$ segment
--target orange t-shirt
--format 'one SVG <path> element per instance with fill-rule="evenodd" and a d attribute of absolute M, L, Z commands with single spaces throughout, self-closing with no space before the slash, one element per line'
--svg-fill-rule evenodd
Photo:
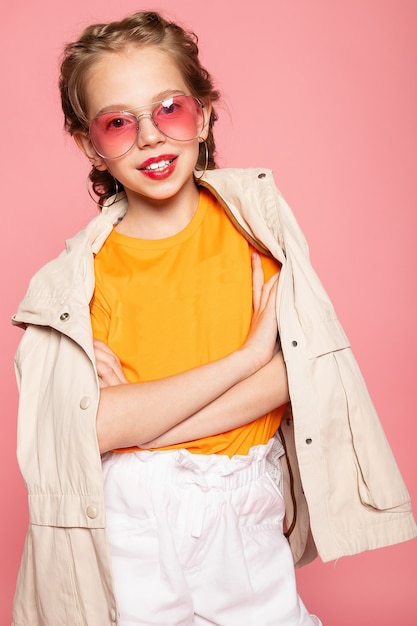
<path fill-rule="evenodd" d="M 199 204 L 191 221 L 184 230 L 171 237 L 157 240 L 146 240 L 125 236 L 114 229 L 95 258 L 96 287 L 91 305 L 91 318 L 94 337 L 106 343 L 119 357 L 129 382 L 149 381 L 170 376 L 221 358 L 239 348 L 247 337 L 252 315 L 252 293 L 251 246 L 231 223 L 220 204 L 207 190 L 201 190 Z M 284 408 L 280 408 L 246 425 L 221 434 L 167 447 L 170 448 L 186 447 L 190 452 L 206 454 L 215 453 L 228 455 L 247 454 L 251 446 L 266 443 L 278 428 Z M 266 279 L 279 270 L 279 263 L 270 257 L 261 256 Z"/>

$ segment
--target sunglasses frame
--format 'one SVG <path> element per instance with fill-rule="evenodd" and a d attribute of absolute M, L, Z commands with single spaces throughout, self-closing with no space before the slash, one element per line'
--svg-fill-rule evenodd
<path fill-rule="evenodd" d="M 93 146 L 98 155 L 108 160 L 118 159 L 128 153 L 132 148 L 134 146 L 137 139 L 140 127 L 140 118 L 146 117 L 150 117 L 155 127 L 161 133 L 166 137 L 175 141 L 191 141 L 197 138 L 206 125 L 206 121 L 204 111 L 205 105 L 198 97 L 188 94 L 179 94 L 155 102 L 127 109 L 110 111 L 103 112 L 93 118 L 90 123 L 88 131 L 88 135 Z M 203 118 L 203 123 L 201 128 L 195 136 L 187 139 L 178 139 L 167 134 L 160 129 L 153 116 L 155 111 L 159 105 L 166 103 L 171 103 L 178 98 L 183 98 L 192 99 L 197 102 L 201 109 Z M 96 119 L 108 114 L 120 114 L 132 116 L 137 121 L 136 132 L 136 136 L 129 148 L 117 156 L 109 157 L 101 153 L 97 148 L 93 139 L 93 135 L 91 132 L 91 126 Z M 150 107 L 152 107 L 152 111 L 149 113 L 144 113 L 137 115 L 131 112 Z"/>

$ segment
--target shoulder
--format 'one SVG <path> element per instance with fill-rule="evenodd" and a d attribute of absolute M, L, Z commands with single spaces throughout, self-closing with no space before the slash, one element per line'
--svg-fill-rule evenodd
<path fill-rule="evenodd" d="M 226 201 L 237 205 L 249 203 L 253 206 L 266 200 L 273 203 L 277 202 L 277 189 L 272 170 L 265 168 L 218 168 L 220 169 L 208 170 L 199 182 L 200 185 L 207 186 Z"/>
<path fill-rule="evenodd" d="M 274 182 L 274 179 L 272 170 L 268 168 L 217 168 L 219 169 L 207 170 L 203 178 L 203 180 L 213 184 L 216 183 L 221 183 L 228 181 L 232 183 L 234 182 L 251 181 L 269 181 Z"/>
<path fill-rule="evenodd" d="M 58 256 L 47 263 L 36 272 L 29 282 L 28 288 L 25 295 L 12 319 L 14 324 L 21 325 L 32 323 L 46 324 L 52 313 L 53 309 L 61 307 L 68 302 L 82 302 L 91 297 L 94 285 L 93 258 L 106 240 L 123 209 L 122 205 L 118 207 L 114 206 L 109 210 L 104 210 L 89 222 L 86 227 L 65 242 L 65 248 Z"/>

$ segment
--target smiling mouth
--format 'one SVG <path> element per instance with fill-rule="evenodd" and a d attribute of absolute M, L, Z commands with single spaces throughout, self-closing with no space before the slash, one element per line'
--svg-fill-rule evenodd
<path fill-rule="evenodd" d="M 145 167 L 139 169 L 146 171 L 155 171 L 162 170 L 169 166 L 175 159 L 176 158 L 171 158 L 173 159 L 162 159 L 161 161 L 155 162 L 152 163 Z"/>

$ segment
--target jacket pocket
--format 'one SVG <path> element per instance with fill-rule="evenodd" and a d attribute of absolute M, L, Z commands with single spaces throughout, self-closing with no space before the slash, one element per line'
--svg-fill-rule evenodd
<path fill-rule="evenodd" d="M 314 358 L 330 353 L 350 347 L 350 342 L 337 318 L 331 318 L 316 322 L 305 332 L 306 342 L 306 350 L 309 357 Z"/>

